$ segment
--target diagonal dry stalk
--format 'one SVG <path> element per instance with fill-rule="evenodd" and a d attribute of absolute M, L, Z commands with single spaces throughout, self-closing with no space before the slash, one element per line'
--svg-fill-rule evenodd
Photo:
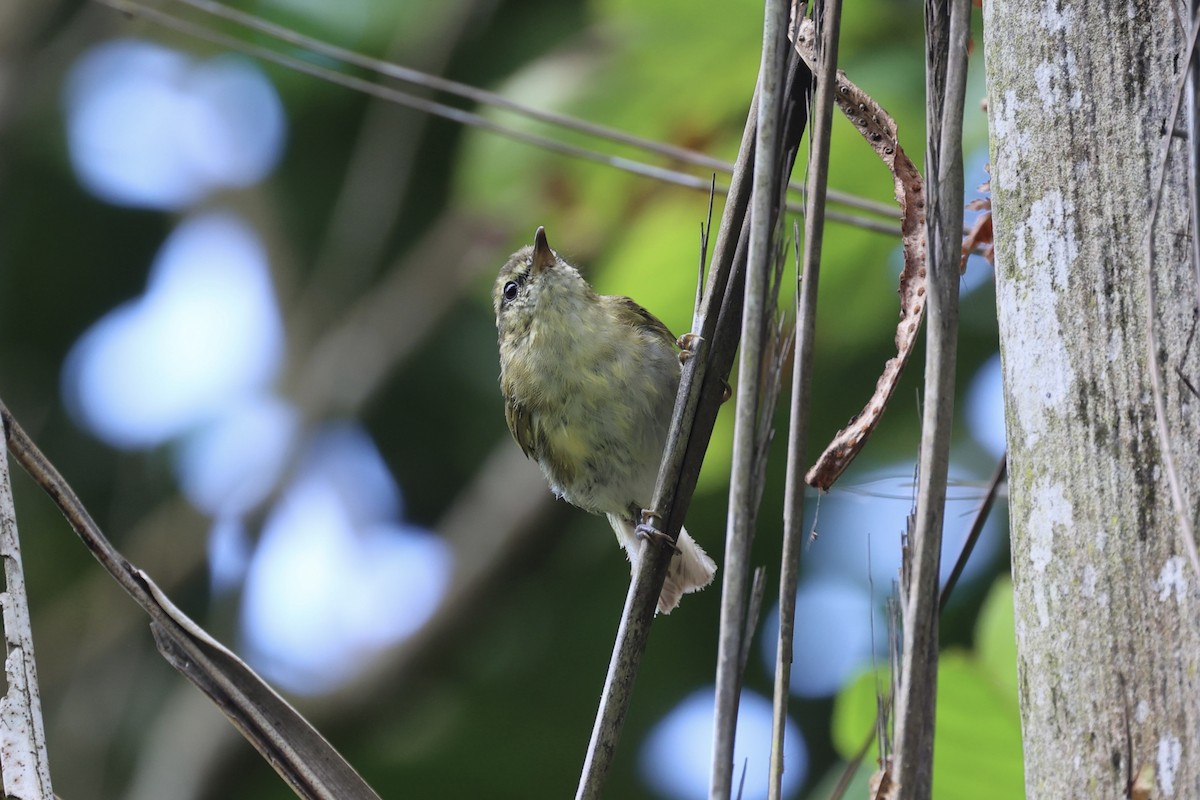
<path fill-rule="evenodd" d="M 656 513 L 650 521 L 672 539 L 677 536 L 694 489 L 722 399 L 738 342 L 742 311 L 743 280 L 749 242 L 747 210 L 750 199 L 751 173 L 755 161 L 758 95 L 755 91 L 714 249 L 699 317 L 700 352 L 685 365 L 652 506 Z M 636 573 L 629 589 L 577 793 L 577 798 L 599 798 L 614 756 L 671 552 L 668 548 L 643 544 Z M 781 174 L 789 174 L 807 119 L 806 93 L 812 78 L 800 60 L 792 60 L 788 68 Z"/>
<path fill-rule="evenodd" d="M 273 690 L 243 662 L 174 606 L 147 574 L 130 562 L 108 541 L 66 481 L 0 402 L 0 423 L 7 446 L 20 465 L 51 498 L 101 565 L 150 617 L 152 633 L 163 657 L 202 689 L 300 797 L 327 800 L 378 800 L 378 796 L 334 749 L 297 711 Z"/>

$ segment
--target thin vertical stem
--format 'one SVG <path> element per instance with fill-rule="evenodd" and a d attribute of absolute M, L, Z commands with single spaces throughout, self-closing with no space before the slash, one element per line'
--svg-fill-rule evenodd
<path fill-rule="evenodd" d="M 841 8 L 840 0 L 828 0 L 813 13 L 818 25 L 818 60 L 814 66 L 815 90 L 807 179 L 807 199 L 802 267 L 797 276 L 796 334 L 789 433 L 780 593 L 779 629 L 775 670 L 773 723 L 769 794 L 771 800 L 782 798 L 785 734 L 792 662 L 795 616 L 795 599 L 803 541 L 804 481 L 811 393 L 811 376 L 814 345 L 817 294 L 823 231 Z"/>
<path fill-rule="evenodd" d="M 781 115 L 785 76 L 786 30 L 789 9 L 786 0 L 766 0 L 763 45 L 760 71 L 756 153 L 751 204 L 751 218 L 742 328 L 734 443 L 717 661 L 713 757 L 710 797 L 729 799 L 732 786 L 734 741 L 742 675 L 740 656 L 744 635 L 756 495 L 753 478 L 763 344 L 767 331 L 767 301 L 779 187 Z"/>
<path fill-rule="evenodd" d="M 954 399 L 963 195 L 961 131 L 965 94 L 970 0 L 926 0 L 927 71 L 927 185 L 929 208 L 926 234 L 929 274 L 926 375 L 917 503 L 909 546 L 908 580 L 902 588 L 903 651 L 896 721 L 894 777 L 903 798 L 922 800 L 931 796 L 934 725 L 936 704 L 938 638 L 938 579 Z"/>

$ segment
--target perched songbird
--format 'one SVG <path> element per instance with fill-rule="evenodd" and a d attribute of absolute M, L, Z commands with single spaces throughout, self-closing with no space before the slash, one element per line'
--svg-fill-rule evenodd
<path fill-rule="evenodd" d="M 639 545 L 637 529 L 642 512 L 651 502 L 681 374 L 680 352 L 670 331 L 661 321 L 628 297 L 597 295 L 576 269 L 550 249 L 543 228 L 537 228 L 535 243 L 514 253 L 499 272 L 493 295 L 499 340 L 500 378 L 508 427 L 525 454 L 538 462 L 554 493 L 588 512 L 605 514 L 635 568 Z M 681 531 L 657 607 L 664 615 L 676 607 L 682 595 L 702 588 L 712 581 L 716 565 L 686 531 Z"/>

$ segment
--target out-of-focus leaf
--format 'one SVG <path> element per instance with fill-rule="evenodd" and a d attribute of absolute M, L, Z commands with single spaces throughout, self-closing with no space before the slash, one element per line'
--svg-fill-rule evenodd
<path fill-rule="evenodd" d="M 940 799 L 1004 800 L 1024 795 L 1023 765 L 1019 711 L 1014 698 L 995 687 L 987 670 L 978 659 L 960 650 L 942 653 L 939 666 L 934 763 L 934 794 Z"/>
<path fill-rule="evenodd" d="M 1005 577 L 996 581 L 983 604 L 976 627 L 975 640 L 978 659 L 982 667 L 991 677 L 998 687 L 1008 692 L 1013 702 L 1018 702 L 1017 656 L 1013 604 L 1013 590 L 1011 580 Z"/>
<path fill-rule="evenodd" d="M 848 800 L 856 800 L 869 797 L 870 777 L 879 768 L 875 762 L 864 759 L 855 772 L 842 796 Z M 847 766 L 847 762 L 839 761 L 835 762 L 816 785 L 810 790 L 806 796 L 810 800 L 826 800 L 830 798 Z"/>
<path fill-rule="evenodd" d="M 934 754 L 934 796 L 942 800 L 969 799 L 974 800 L 1003 800 L 1024 795 L 1023 756 L 1016 686 L 1010 582 L 999 580 L 988 596 L 977 632 L 978 652 L 950 650 L 940 654 Z M 875 719 L 877 680 L 872 672 L 865 672 L 846 685 L 836 698 L 832 723 L 832 741 L 842 758 L 852 758 Z M 867 762 L 875 764 L 879 750 L 873 746 Z M 877 685 L 887 686 L 887 675 L 881 675 Z"/>
<path fill-rule="evenodd" d="M 880 671 L 877 678 L 875 671 L 867 670 L 846 684 L 836 697 L 831 723 L 831 734 L 832 742 L 839 755 L 846 760 L 853 758 L 861 746 L 864 738 L 874 726 L 877 706 L 877 689 L 887 686 L 890 679 L 885 671 Z M 869 751 L 866 761 L 875 764 L 878 758 L 877 742 Z"/>

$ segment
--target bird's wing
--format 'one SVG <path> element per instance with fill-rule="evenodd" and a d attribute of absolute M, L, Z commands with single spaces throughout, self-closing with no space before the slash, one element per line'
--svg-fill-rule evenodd
<path fill-rule="evenodd" d="M 674 347 L 677 340 L 665 324 L 650 312 L 628 297 L 616 296 L 608 296 L 604 298 L 610 303 L 615 317 L 618 321 L 663 339 Z"/>
<path fill-rule="evenodd" d="M 505 415 L 507 424 L 514 439 L 528 458 L 537 459 L 538 443 L 532 416 L 527 408 L 511 397 L 507 397 L 505 404 Z"/>

